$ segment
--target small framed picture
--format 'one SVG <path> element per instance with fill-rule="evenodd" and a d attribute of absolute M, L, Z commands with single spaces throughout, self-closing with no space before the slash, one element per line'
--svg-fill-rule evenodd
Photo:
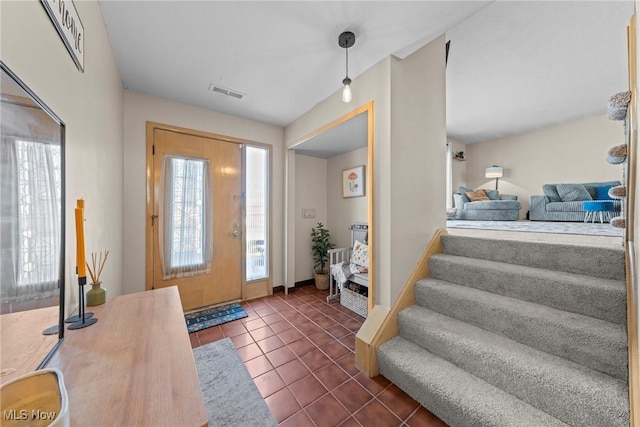
<path fill-rule="evenodd" d="M 342 172 L 342 198 L 361 197 L 365 195 L 365 165 L 361 165 L 345 169 Z"/>

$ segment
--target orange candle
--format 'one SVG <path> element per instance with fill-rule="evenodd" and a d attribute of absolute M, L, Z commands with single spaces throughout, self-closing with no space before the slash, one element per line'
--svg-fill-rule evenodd
<path fill-rule="evenodd" d="M 77 200 L 77 206 L 78 206 L 75 210 L 76 232 L 77 244 L 77 267 L 78 277 L 86 277 L 86 262 L 85 255 L 84 232 L 84 223 L 83 214 L 84 200 L 81 199 Z"/>

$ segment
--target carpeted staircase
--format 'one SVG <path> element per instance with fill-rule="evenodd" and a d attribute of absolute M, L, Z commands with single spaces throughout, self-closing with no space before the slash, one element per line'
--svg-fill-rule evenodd
<path fill-rule="evenodd" d="M 415 284 L 416 304 L 401 311 L 398 317 L 399 335 L 383 344 L 377 351 L 380 373 L 390 380 L 451 426 L 629 426 L 629 414 L 627 374 L 626 298 L 624 254 L 623 250 L 446 235 L 442 237 L 443 253 L 431 257 L 429 263 L 431 276 Z"/>

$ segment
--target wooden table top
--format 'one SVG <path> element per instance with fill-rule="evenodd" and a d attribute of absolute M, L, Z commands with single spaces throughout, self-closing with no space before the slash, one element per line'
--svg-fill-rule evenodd
<path fill-rule="evenodd" d="M 69 398 L 71 426 L 207 426 L 208 420 L 178 292 L 177 287 L 171 287 L 115 297 L 104 305 L 88 308 L 98 320 L 96 324 L 82 329 L 65 331 L 64 341 L 46 367 L 58 367 L 62 371 Z"/>
<path fill-rule="evenodd" d="M 7 382 L 15 378 L 33 371 L 37 368 L 58 340 L 58 335 L 43 335 L 41 331 L 58 324 L 59 306 L 54 306 L 45 308 L 1 315 L 0 318 L 0 327 L 2 339 L 0 349 L 0 384 Z"/>

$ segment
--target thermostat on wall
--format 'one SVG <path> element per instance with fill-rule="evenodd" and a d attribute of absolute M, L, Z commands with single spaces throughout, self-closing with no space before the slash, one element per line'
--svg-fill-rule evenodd
<path fill-rule="evenodd" d="M 302 218 L 315 218 L 316 216 L 316 210 L 311 208 L 303 208 L 302 211 Z"/>

